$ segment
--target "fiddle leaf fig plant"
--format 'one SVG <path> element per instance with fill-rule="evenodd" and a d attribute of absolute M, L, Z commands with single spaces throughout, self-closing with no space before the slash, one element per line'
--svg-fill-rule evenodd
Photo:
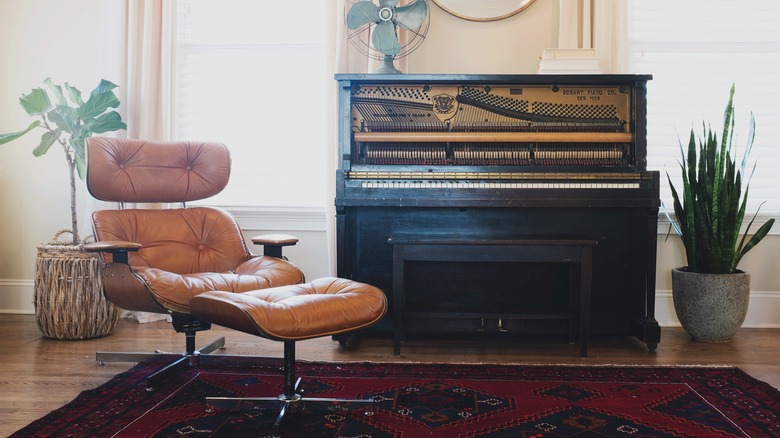
<path fill-rule="evenodd" d="M 53 145 L 57 144 L 63 149 L 70 177 L 71 213 L 71 230 L 74 246 L 80 242 L 76 206 L 76 173 L 83 181 L 86 172 L 85 151 L 85 141 L 91 135 L 126 129 L 126 125 L 122 120 L 120 114 L 114 110 L 121 104 L 113 90 L 118 87 L 111 82 L 103 79 L 85 100 L 79 90 L 66 82 L 62 85 L 56 84 L 48 77 L 43 83 L 47 88 L 35 88 L 28 94 L 20 96 L 19 102 L 28 115 L 35 118 L 24 130 L 0 135 L 0 145 L 11 142 L 37 129 L 42 130 L 39 144 L 32 151 L 34 156 L 38 157 L 47 153 Z"/>
<path fill-rule="evenodd" d="M 748 240 L 748 233 L 759 212 L 753 215 L 744 233 L 740 236 L 740 231 L 746 211 L 750 176 L 746 176 L 746 165 L 755 135 L 755 121 L 751 112 L 747 143 L 739 167 L 733 154 L 734 107 L 733 100 L 735 89 L 732 85 L 724 116 L 724 124 L 719 143 L 717 133 L 704 123 L 703 137 L 697 140 L 692 128 L 686 153 L 680 142 L 681 155 L 682 193 L 678 192 L 668 176 L 673 198 L 676 221 L 670 222 L 684 245 L 688 264 L 687 271 L 714 274 L 727 274 L 735 272 L 742 257 L 766 236 L 774 223 L 774 218 L 767 220 Z"/>

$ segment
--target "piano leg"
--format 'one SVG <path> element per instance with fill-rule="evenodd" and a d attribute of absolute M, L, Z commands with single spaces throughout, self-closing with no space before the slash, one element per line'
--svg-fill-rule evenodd
<path fill-rule="evenodd" d="M 660 327 L 655 319 L 651 317 L 635 320 L 632 325 L 632 334 L 640 340 L 645 343 L 650 353 L 655 351 L 660 340 L 660 335 L 661 331 Z"/>
<path fill-rule="evenodd" d="M 656 281 L 655 275 L 656 269 L 657 247 L 656 243 L 657 225 L 659 208 L 649 208 L 647 211 L 647 225 L 646 233 L 648 237 L 647 246 L 647 266 L 648 264 L 646 279 L 646 314 L 645 319 L 642 324 L 644 336 L 641 338 L 646 344 L 650 353 L 655 352 L 657 345 L 660 340 L 660 327 L 654 317 L 655 307 Z M 658 183 L 654 180 L 654 184 Z"/>

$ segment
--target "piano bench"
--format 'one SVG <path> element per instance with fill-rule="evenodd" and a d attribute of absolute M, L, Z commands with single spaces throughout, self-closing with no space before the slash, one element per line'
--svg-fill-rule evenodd
<path fill-rule="evenodd" d="M 412 261 L 445 262 L 525 262 L 562 263 L 579 266 L 579 306 L 575 305 L 577 297 L 577 286 L 570 282 L 569 313 L 561 315 L 548 315 L 508 313 L 486 315 L 477 313 L 429 313 L 419 316 L 436 317 L 463 317 L 509 319 L 563 318 L 568 320 L 570 342 L 574 337 L 574 321 L 579 321 L 579 356 L 587 357 L 589 333 L 593 249 L 598 241 L 582 236 L 554 235 L 502 236 L 423 234 L 394 234 L 388 240 L 388 244 L 393 245 L 393 347 L 394 355 L 400 355 L 401 340 L 405 338 L 405 317 L 413 315 L 405 313 L 406 284 L 405 263 Z M 579 307 L 579 313 L 574 313 L 574 307 Z"/>

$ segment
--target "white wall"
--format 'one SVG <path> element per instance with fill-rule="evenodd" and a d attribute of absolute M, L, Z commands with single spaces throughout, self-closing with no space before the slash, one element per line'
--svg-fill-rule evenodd
<path fill-rule="evenodd" d="M 0 133 L 19 130 L 30 122 L 16 100 L 48 76 L 57 82 L 67 81 L 87 92 L 103 77 L 120 85 L 124 84 L 123 0 L 0 0 L 0 119 Z M 61 152 L 53 149 L 46 157 L 34 158 L 30 152 L 38 142 L 30 137 L 0 147 L 0 300 L 0 312 L 32 313 L 32 283 L 36 245 L 48 241 L 57 230 L 69 226 L 69 205 L 66 170 Z M 430 29 L 424 44 L 409 58 L 409 72 L 417 73 L 534 73 L 541 49 L 557 45 L 558 1 L 538 0 L 520 14 L 498 22 L 474 22 L 457 19 L 432 4 Z M 299 236 L 302 243 L 286 252 L 310 278 L 327 275 L 327 246 L 325 213 L 321 211 L 294 210 L 238 211 L 239 220 L 248 237 L 265 232 L 285 232 Z M 780 236 L 772 235 L 744 259 L 741 268 L 751 273 L 753 294 L 746 326 L 780 326 L 780 256 Z M 684 253 L 676 236 L 665 239 L 665 228 L 661 225 L 658 239 L 657 300 L 656 316 L 663 325 L 677 325 L 671 302 L 671 268 L 684 265 Z M 88 229 L 85 218 L 89 199 L 81 184 L 82 229 Z"/>
<path fill-rule="evenodd" d="M 538 0 L 521 13 L 503 20 L 491 22 L 476 22 L 460 19 L 444 12 L 431 2 L 431 18 L 430 27 L 424 42 L 409 58 L 409 71 L 414 73 L 493 74 L 515 74 L 536 73 L 539 58 L 542 49 L 556 46 L 558 30 L 558 0 Z"/>
<path fill-rule="evenodd" d="M 87 94 L 104 78 L 121 85 L 124 50 L 122 44 L 123 2 L 94 0 L 32 0 L 26 1 L 0 0 L 0 132 L 5 133 L 21 130 L 32 121 L 18 103 L 18 98 L 32 89 L 43 86 L 42 81 L 48 77 L 57 83 L 67 82 Z M 70 193 L 67 167 L 63 153 L 54 146 L 47 155 L 36 159 L 32 152 L 41 135 L 30 133 L 23 138 L 0 147 L 0 240 L 3 244 L 0 250 L 0 312 L 31 311 L 35 253 L 37 244 L 49 242 L 58 230 L 70 227 Z M 86 194 L 80 182 L 80 205 L 86 207 Z M 84 209 L 80 216 L 82 224 L 86 225 Z"/>

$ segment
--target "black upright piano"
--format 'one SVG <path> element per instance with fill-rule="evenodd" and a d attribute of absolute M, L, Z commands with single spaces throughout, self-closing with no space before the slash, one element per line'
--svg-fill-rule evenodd
<path fill-rule="evenodd" d="M 659 199 L 659 173 L 646 169 L 646 84 L 650 75 L 402 75 L 336 74 L 339 92 L 339 166 L 336 179 L 337 275 L 379 286 L 392 299 L 392 248 L 387 239 L 395 234 L 496 235 L 583 235 L 598 241 L 593 258 L 591 320 L 591 334 L 635 336 L 654 351 L 660 339 L 660 329 L 654 317 L 656 240 Z M 493 263 L 489 264 L 418 262 L 406 266 L 406 309 L 468 310 L 468 314 L 494 314 L 501 309 L 553 312 L 568 305 L 569 276 L 564 265 L 537 263 Z M 496 323 L 479 318 L 420 319 L 406 322 L 407 332 L 461 334 L 498 332 Z M 555 335 L 567 333 L 565 322 L 533 320 L 503 321 L 502 335 Z M 390 317 L 376 327 L 376 331 L 391 328 Z"/>

